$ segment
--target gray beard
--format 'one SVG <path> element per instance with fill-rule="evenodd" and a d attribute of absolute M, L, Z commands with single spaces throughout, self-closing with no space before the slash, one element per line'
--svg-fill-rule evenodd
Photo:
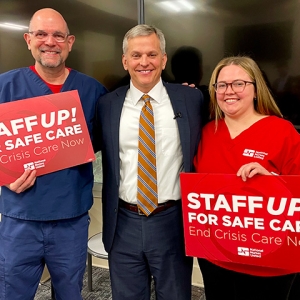
<path fill-rule="evenodd" d="M 60 58 L 56 63 L 52 63 L 43 61 L 43 59 L 41 59 L 38 61 L 42 66 L 50 68 L 55 68 L 63 64 L 65 62 Z"/>

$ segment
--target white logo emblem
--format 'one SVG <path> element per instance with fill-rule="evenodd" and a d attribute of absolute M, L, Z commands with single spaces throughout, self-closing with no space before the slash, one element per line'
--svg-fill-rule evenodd
<path fill-rule="evenodd" d="M 35 166 L 33 162 L 29 163 L 23 165 L 24 169 L 25 170 L 29 169 L 30 170 L 34 170 L 35 168 Z"/>
<path fill-rule="evenodd" d="M 268 153 L 260 151 L 253 150 L 249 149 L 245 149 L 243 153 L 243 156 L 246 156 L 255 158 L 263 160 L 268 154 Z"/>
<path fill-rule="evenodd" d="M 250 248 L 244 247 L 237 247 L 237 251 L 239 256 L 246 256 L 258 258 L 261 258 L 264 251 L 263 249 Z"/>
<path fill-rule="evenodd" d="M 243 156 L 247 156 L 252 157 L 254 156 L 255 150 L 245 149 L 243 155 Z"/>
<path fill-rule="evenodd" d="M 243 247 L 238 247 L 238 255 L 243 256 L 249 256 L 250 254 L 249 248 Z"/>

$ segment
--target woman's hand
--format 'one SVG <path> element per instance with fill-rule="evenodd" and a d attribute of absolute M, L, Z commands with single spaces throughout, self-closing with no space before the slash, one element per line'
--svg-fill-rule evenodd
<path fill-rule="evenodd" d="M 237 173 L 238 174 L 236 175 L 241 177 L 244 182 L 245 180 L 246 182 L 247 178 L 251 178 L 255 175 L 257 174 L 264 175 L 273 175 L 262 166 L 258 163 L 256 162 L 252 162 L 254 163 L 249 163 L 242 166 L 240 168 Z"/>
<path fill-rule="evenodd" d="M 33 186 L 36 180 L 36 170 L 30 171 L 32 170 L 25 170 L 21 177 L 20 177 L 14 182 L 10 184 L 6 185 L 6 187 L 12 191 L 17 192 L 15 193 L 20 193 Z"/>

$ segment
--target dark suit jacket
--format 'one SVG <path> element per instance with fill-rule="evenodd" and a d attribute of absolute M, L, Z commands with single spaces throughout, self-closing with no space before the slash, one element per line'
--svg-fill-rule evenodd
<path fill-rule="evenodd" d="M 129 86 L 124 86 L 100 98 L 97 104 L 95 132 L 94 139 L 98 143 L 94 145 L 95 151 L 102 150 L 103 178 L 102 201 L 103 205 L 103 240 L 106 251 L 109 252 L 113 242 L 117 220 L 119 197 L 120 169 L 119 146 L 119 130 L 121 113 L 126 94 Z M 193 159 L 197 149 L 201 134 L 201 107 L 203 100 L 202 94 L 199 90 L 178 84 L 172 84 L 164 83 L 173 107 L 174 115 L 180 113 L 180 117 L 176 118 L 178 125 L 182 148 L 184 167 L 185 172 L 193 172 Z"/>

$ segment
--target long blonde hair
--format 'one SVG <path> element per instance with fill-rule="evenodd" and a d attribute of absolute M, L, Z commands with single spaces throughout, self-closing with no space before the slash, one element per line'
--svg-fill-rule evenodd
<path fill-rule="evenodd" d="M 215 90 L 213 86 L 217 81 L 220 71 L 226 66 L 232 65 L 236 65 L 240 67 L 245 70 L 245 71 L 255 83 L 256 97 L 256 101 L 254 101 L 254 107 L 256 111 L 260 114 L 265 115 L 275 115 L 279 117 L 283 117 L 267 85 L 262 73 L 260 69 L 254 60 L 246 56 L 231 56 L 223 59 L 218 63 L 213 72 L 209 84 L 210 102 L 211 118 L 215 119 L 217 125 L 218 120 L 222 119 L 224 115 L 217 103 L 216 94 Z"/>

